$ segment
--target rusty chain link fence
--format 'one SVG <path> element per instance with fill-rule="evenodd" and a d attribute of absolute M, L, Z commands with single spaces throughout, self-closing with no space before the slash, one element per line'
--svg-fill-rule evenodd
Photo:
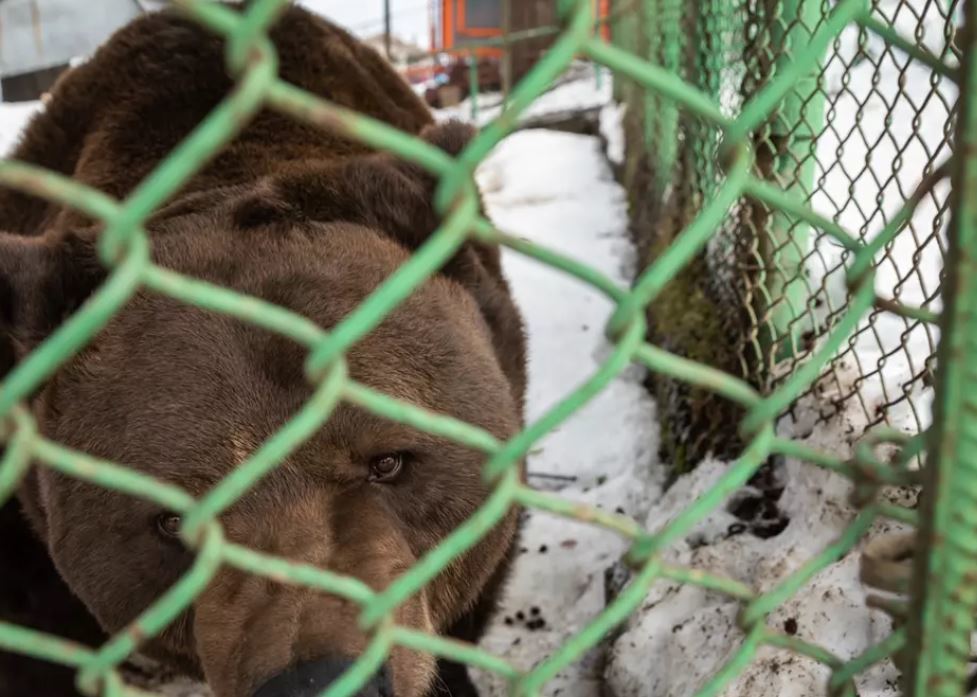
<path fill-rule="evenodd" d="M 325 696 L 354 695 L 398 644 L 501 674 L 515 695 L 537 695 L 545 684 L 635 611 L 656 579 L 668 578 L 722 592 L 740 601 L 742 638 L 727 663 L 697 694 L 716 695 L 767 645 L 808 656 L 830 668 L 829 693 L 855 697 L 854 675 L 891 656 L 901 665 L 907 695 L 962 696 L 977 599 L 977 452 L 972 414 L 977 413 L 977 199 L 968 193 L 977 189 L 977 39 L 973 11 L 951 47 L 935 50 L 905 26 L 904 3 L 875 7 L 866 0 L 696 3 L 692 33 L 678 0 L 647 1 L 616 46 L 596 37 L 591 0 L 561 2 L 562 28 L 547 53 L 510 95 L 507 109 L 455 159 L 409 135 L 290 86 L 277 77 L 275 51 L 266 34 L 286 0 L 254 0 L 242 16 L 206 0 L 178 0 L 181 11 L 227 38 L 227 68 L 238 80 L 237 89 L 122 202 L 30 164 L 0 160 L 0 184 L 77 209 L 104 222 L 98 249 L 111 274 L 94 296 L 0 382 L 0 434 L 6 447 L 0 465 L 0 503 L 10 498 L 29 467 L 44 467 L 143 499 L 183 515 L 182 541 L 197 554 L 188 573 L 102 647 L 83 646 L 0 621 L 0 648 L 75 667 L 82 692 L 107 697 L 142 694 L 122 682 L 117 668 L 146 638 L 157 634 L 189 606 L 222 565 L 343 597 L 361 606 L 360 624 L 372 637 L 366 650 Z M 436 203 L 444 222 L 423 247 L 341 323 L 328 331 L 279 307 L 174 273 L 150 262 L 146 219 L 264 106 L 416 162 L 441 178 Z M 68 360 L 141 288 L 272 330 L 307 347 L 306 374 L 316 389 L 311 400 L 228 477 L 201 499 L 124 466 L 70 450 L 40 434 L 24 400 Z M 589 283 L 617 305 L 605 329 L 616 348 L 596 373 L 507 443 L 454 418 L 390 398 L 349 379 L 343 355 L 470 238 L 503 245 Z M 494 491 L 481 509 L 392 584 L 378 592 L 356 579 L 262 554 L 224 538 L 220 514 L 320 428 L 341 401 L 484 452 L 484 476 Z M 473 176 L 476 166 L 515 125 L 517 118 L 580 53 L 626 79 L 629 103 L 641 97 L 640 122 L 658 163 L 644 169 L 659 219 L 674 221 L 631 288 L 618 287 L 582 262 L 508 235 L 480 216 Z M 534 508 L 604 527 L 631 540 L 632 580 L 608 607 L 544 661 L 526 672 L 480 649 L 395 624 L 392 613 L 487 533 L 514 505 Z M 631 363 L 738 406 L 741 449 L 721 479 L 663 529 L 647 530 L 630 518 L 532 490 L 520 480 L 516 463 L 544 436 L 591 399 Z M 842 537 L 763 593 L 736 580 L 664 563 L 661 555 L 778 453 L 841 473 L 856 482 L 864 505 Z M 931 428 L 915 433 L 872 431 L 847 461 L 778 435 L 776 421 L 883 318 L 942 333 Z M 820 571 L 853 549 L 880 516 L 918 526 L 914 572 L 907 604 L 891 603 L 897 627 L 883 642 L 850 660 L 770 626 L 765 618 Z M 844 78 L 866 63 L 880 72 L 870 91 L 884 100 L 903 99 L 904 79 L 880 71 L 886 61 L 924 71 L 934 94 L 953 83 L 963 95 L 954 138 L 926 148 L 929 164 L 905 172 L 916 184 L 905 189 L 894 158 L 892 180 L 846 172 L 852 187 L 832 188 L 838 164 L 820 142 L 874 142 L 888 133 L 861 121 L 849 128 L 830 116 L 833 105 L 853 91 Z M 737 248 L 751 249 L 755 260 L 727 275 L 741 311 L 755 318 L 733 366 L 707 365 L 647 341 L 646 309 Z M 940 308 L 928 286 L 918 298 L 898 291 L 904 259 L 895 252 L 906 229 L 923 249 L 938 247 L 946 269 Z M 902 508 L 876 496 L 881 486 L 922 483 L 924 495 L 919 511 Z M 837 92 L 820 96 L 832 60 L 846 61 Z M 865 176 L 884 199 L 868 210 L 858 184 Z M 884 441 L 900 446 L 900 456 L 882 461 L 871 447 Z M 815 282 L 804 272 L 830 248 L 823 278 Z M 932 184 L 950 176 L 954 195 L 933 200 Z M 925 10 L 949 21 L 955 7 L 926 1 Z M 830 273 L 844 278 L 829 306 Z M 921 221 L 914 215 L 932 201 L 937 212 Z M 675 171 L 698 183 L 680 192 Z M 854 56 L 840 49 L 854 36 Z M 938 232 L 949 221 L 945 248 Z M 907 466 L 919 454 L 922 469 Z"/>

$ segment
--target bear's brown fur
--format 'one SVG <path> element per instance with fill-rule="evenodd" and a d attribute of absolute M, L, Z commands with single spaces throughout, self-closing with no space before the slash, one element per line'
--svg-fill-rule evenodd
<path fill-rule="evenodd" d="M 333 327 L 409 257 L 440 222 L 431 204 L 436 181 L 417 167 L 266 110 L 146 224 L 156 265 L 286 306 L 326 328 Z M 303 373 L 304 349 L 287 338 L 147 291 L 140 291 L 87 348 L 49 379 L 31 402 L 43 435 L 72 448 L 131 467 L 202 496 L 286 422 L 314 393 Z M 378 589 L 387 585 L 471 515 L 490 493 L 479 477 L 484 454 L 385 420 L 344 402 L 314 436 L 220 518 L 230 542 L 353 576 Z M 125 626 L 178 579 L 195 557 L 156 525 L 164 512 L 144 501 L 34 467 L 17 493 L 31 533 L 11 502 L 1 512 L 0 567 L 18 572 L 0 574 L 0 618 L 90 643 Z M 91 60 L 68 73 L 57 85 L 45 110 L 32 121 L 12 157 L 65 174 L 123 200 L 233 87 L 223 63 L 224 41 L 169 11 L 143 17 L 116 34 Z M 351 377 L 372 388 L 480 426 L 501 440 L 516 434 L 522 422 L 526 354 L 522 324 L 501 271 L 498 249 L 467 242 L 448 264 L 346 354 Z M 368 639 L 357 627 L 358 606 L 328 595 L 223 568 L 188 612 L 142 647 L 146 654 L 208 681 L 218 697 L 250 697 L 258 686 L 295 663 L 328 657 L 356 658 Z M 100 225 L 79 213 L 0 188 L 0 376 L 48 335 L 106 278 L 92 247 Z M 283 80 L 422 137 L 455 155 L 472 136 L 469 127 L 454 123 L 435 125 L 423 104 L 377 54 L 327 22 L 297 8 L 287 9 L 272 32 Z M 514 512 L 398 611 L 397 620 L 409 626 L 475 642 L 495 606 L 515 545 L 518 515 Z M 464 668 L 397 648 L 386 665 L 396 697 L 476 694 Z M 0 697 L 25 697 L 43 686 L 46 697 L 72 694 L 71 673 L 0 651 Z M 394 453 L 404 466 L 389 482 L 371 475 L 371 463 Z"/>

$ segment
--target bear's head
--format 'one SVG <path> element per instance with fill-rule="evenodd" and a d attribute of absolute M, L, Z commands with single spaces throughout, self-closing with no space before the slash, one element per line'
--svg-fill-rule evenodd
<path fill-rule="evenodd" d="M 315 395 L 302 367 L 308 352 L 302 345 L 268 330 L 141 289 L 87 346 L 55 373 L 30 400 L 43 436 L 91 456 L 117 462 L 201 498 L 239 467 Z M 378 591 L 387 587 L 473 514 L 491 493 L 480 477 L 486 454 L 364 410 L 361 396 L 349 391 L 322 426 L 219 516 L 229 544 L 351 577 Z M 254 296 L 296 312 L 326 330 L 335 327 L 409 257 L 410 247 L 375 227 L 326 219 L 281 196 L 291 188 L 309 190 L 289 181 L 231 188 L 172 205 L 149 224 L 154 262 L 160 267 Z M 144 640 L 143 652 L 205 678 L 218 697 L 296 697 L 317 693 L 367 650 L 369 637 L 357 624 L 361 608 L 354 602 L 302 585 L 256 575 L 226 563 L 190 608 L 158 636 Z M 510 302 L 502 290 L 489 291 L 491 272 L 474 289 L 447 274 L 431 278 L 345 354 L 350 377 L 367 388 L 480 427 L 503 441 L 521 426 L 522 377 L 505 366 L 520 363 L 500 355 L 507 343 L 521 352 L 521 324 L 486 316 L 484 299 L 496 292 L 495 306 Z M 179 580 L 196 558 L 179 539 L 180 517 L 145 500 L 35 466 L 20 489 L 22 505 L 63 578 L 108 633 L 120 631 Z M 106 274 L 96 259 L 92 231 L 29 238 L 0 234 L 0 375 L 34 349 L 103 282 Z M 514 510 L 481 541 L 400 606 L 395 622 L 423 632 L 444 632 L 470 611 L 511 551 L 517 528 Z M 396 697 L 426 695 L 435 677 L 432 657 L 395 647 L 372 689 L 387 681 Z M 475 278 L 480 256 L 463 247 L 454 263 L 461 277 Z M 321 172 L 309 180 L 309 186 L 323 186 Z"/>

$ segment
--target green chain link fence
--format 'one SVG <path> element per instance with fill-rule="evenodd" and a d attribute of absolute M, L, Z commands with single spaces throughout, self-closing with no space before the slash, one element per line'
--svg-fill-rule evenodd
<path fill-rule="evenodd" d="M 4 452 L 0 468 L 0 504 L 10 497 L 30 465 L 39 466 L 144 499 L 183 515 L 182 539 L 197 555 L 188 573 L 126 628 L 97 649 L 0 621 L 0 648 L 75 667 L 82 692 L 107 697 L 142 694 L 123 684 L 117 669 L 145 638 L 155 635 L 187 609 L 222 565 L 340 596 L 361 605 L 360 625 L 372 636 L 368 647 L 346 674 L 324 693 L 329 697 L 353 695 L 378 669 L 394 645 L 409 647 L 503 675 L 516 695 L 531 696 L 638 608 L 654 581 L 665 578 L 705 587 L 740 600 L 743 641 L 699 695 L 717 695 L 765 644 L 797 652 L 830 668 L 829 693 L 854 697 L 854 676 L 882 659 L 900 656 L 908 695 L 961 696 L 977 603 L 977 452 L 972 414 L 977 413 L 977 380 L 968 357 L 977 353 L 977 200 L 965 194 L 977 190 L 977 41 L 974 16 L 967 18 L 958 67 L 899 33 L 867 0 L 842 0 L 832 7 L 822 6 L 808 36 L 776 59 L 773 74 L 760 74 L 749 97 L 727 100 L 721 80 L 698 84 L 680 77 L 682 15 L 672 13 L 654 27 L 667 49 L 661 62 L 596 38 L 590 0 L 562 2 L 563 28 L 546 56 L 512 92 L 507 110 L 454 159 L 408 135 L 296 89 L 277 78 L 275 52 L 266 35 L 286 0 L 255 0 L 242 16 L 206 0 L 178 0 L 185 13 L 227 38 L 227 62 L 239 85 L 124 202 L 22 162 L 0 161 L 0 184 L 72 207 L 105 223 L 97 249 L 112 273 L 96 294 L 0 383 Z M 442 178 L 436 200 L 444 223 L 422 248 L 331 332 L 283 309 L 152 265 L 144 222 L 264 106 L 414 161 Z M 145 288 L 276 332 L 308 347 L 306 373 L 316 388 L 311 400 L 225 480 L 198 501 L 181 490 L 121 466 L 72 451 L 43 437 L 25 405 L 26 397 L 86 344 L 138 290 Z M 349 379 L 343 354 L 472 237 L 511 248 L 591 284 L 617 304 L 605 330 L 616 348 L 597 372 L 509 442 L 501 442 L 478 428 L 385 396 Z M 678 139 L 663 157 L 679 163 L 702 145 L 715 154 L 711 166 L 695 172 L 703 183 L 694 213 L 628 289 L 618 287 L 581 262 L 505 234 L 479 215 L 473 173 L 483 158 L 515 125 L 518 117 L 580 53 L 641 88 L 664 130 L 689 117 L 705 135 L 698 143 Z M 262 554 L 224 539 L 220 514 L 320 428 L 343 401 L 485 452 L 484 476 L 494 492 L 474 515 L 394 583 L 377 593 L 358 580 Z M 871 238 L 814 211 L 802 186 L 769 178 L 763 154 L 778 132 L 771 119 L 787 111 L 793 93 L 810 88 L 826 51 L 850 27 L 903 53 L 967 95 L 959 115 L 957 154 L 902 201 Z M 662 530 L 646 530 L 629 518 L 530 489 L 520 481 L 516 464 L 543 436 L 563 422 L 633 362 L 739 405 L 744 414 L 738 429 L 746 447 L 718 482 Z M 526 673 L 480 649 L 394 624 L 393 612 L 491 529 L 514 506 L 525 506 L 601 526 L 633 542 L 627 559 L 636 571 L 630 583 L 607 608 L 544 661 Z M 783 245 L 799 238 L 798 225 L 815 231 L 848 253 L 844 273 L 851 293 L 814 346 L 793 354 L 793 369 L 763 392 L 735 374 L 678 356 L 646 340 L 645 309 L 724 231 L 736 211 L 761 205 Z M 884 312 L 928 324 L 939 323 L 942 335 L 933 427 L 914 436 L 885 431 L 870 433 L 847 462 L 777 435 L 774 423 L 823 373 L 878 304 L 875 268 L 938 177 L 953 177 L 952 218 L 949 226 L 943 312 L 902 305 L 886 296 Z M 843 536 L 764 594 L 734 580 L 666 564 L 661 554 L 745 483 L 772 455 L 797 457 L 852 478 L 865 503 Z M 768 626 L 764 619 L 820 571 L 853 549 L 879 516 L 919 526 L 910 606 L 891 606 L 905 619 L 885 641 L 850 660 Z M 730 5 L 718 1 L 702 17 L 708 29 L 688 43 L 699 57 L 721 66 L 712 49 L 735 47 L 721 31 Z M 925 492 L 919 513 L 896 506 L 876 496 L 882 485 L 921 483 Z M 765 320 L 779 328 L 766 339 L 757 328 L 757 345 L 776 351 L 795 315 L 780 323 L 772 300 Z M 884 441 L 901 446 L 901 457 L 882 462 L 871 447 Z M 925 449 L 929 453 L 921 472 L 906 465 Z M 786 276 L 780 286 L 788 297 L 794 279 Z M 805 18 L 811 0 L 796 5 Z"/>

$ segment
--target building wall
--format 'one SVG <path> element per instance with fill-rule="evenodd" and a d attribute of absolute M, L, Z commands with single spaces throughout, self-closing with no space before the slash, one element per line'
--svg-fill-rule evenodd
<path fill-rule="evenodd" d="M 141 4 L 135 0 L 1 0 L 0 5 L 0 76 L 7 78 L 66 64 L 73 58 L 89 55 L 116 30 L 143 12 Z"/>
<path fill-rule="evenodd" d="M 513 33 L 534 28 L 553 26 L 557 25 L 556 0 L 502 0 L 510 3 L 511 29 Z M 555 34 L 521 41 L 512 45 L 512 65 L 514 82 L 526 74 L 552 44 L 556 37 Z"/>

